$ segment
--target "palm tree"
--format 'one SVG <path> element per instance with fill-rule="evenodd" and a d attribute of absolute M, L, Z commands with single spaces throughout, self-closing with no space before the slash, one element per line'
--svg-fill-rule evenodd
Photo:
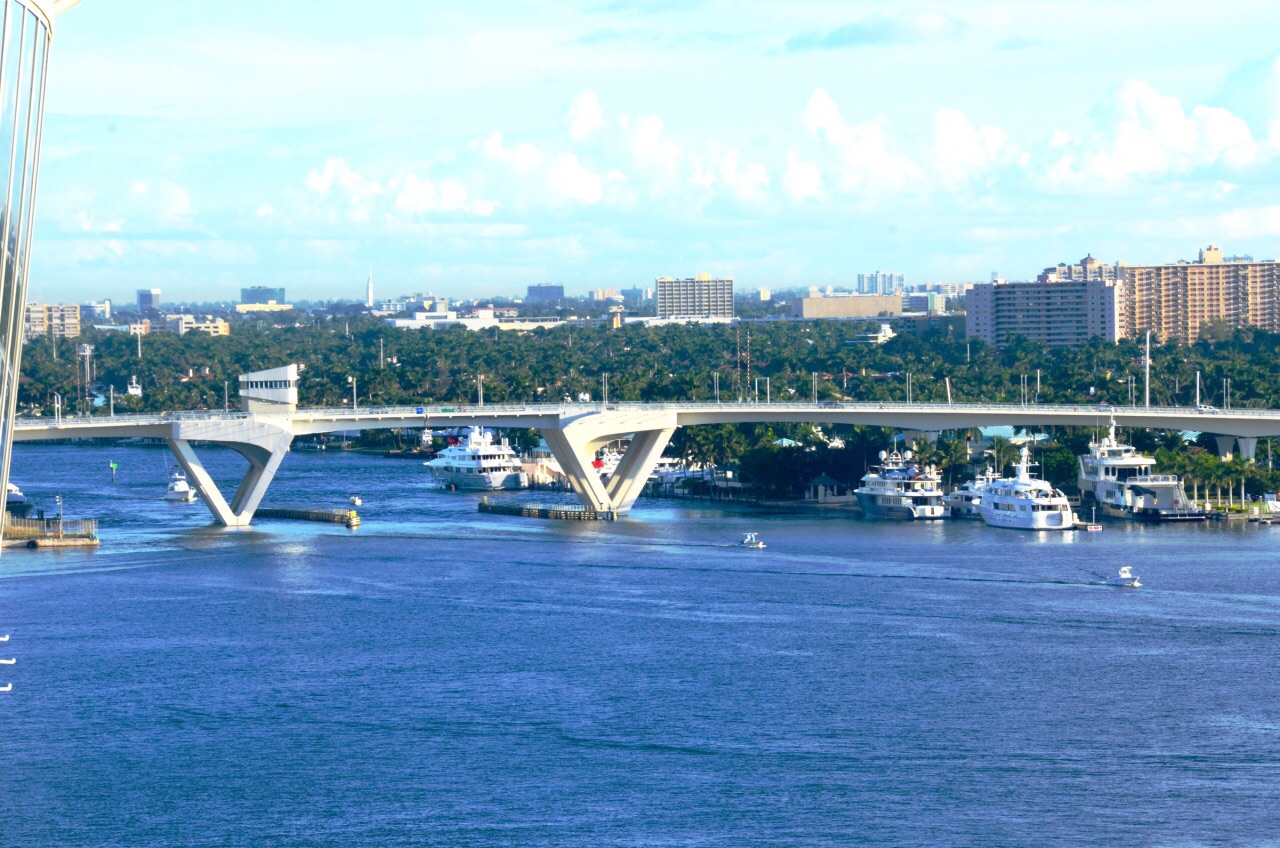
<path fill-rule="evenodd" d="M 992 441 L 992 446 L 989 452 L 992 456 L 997 472 L 1003 474 L 1006 467 L 1017 460 L 1019 452 L 1018 447 L 1008 439 L 1000 436 L 995 436 Z"/>

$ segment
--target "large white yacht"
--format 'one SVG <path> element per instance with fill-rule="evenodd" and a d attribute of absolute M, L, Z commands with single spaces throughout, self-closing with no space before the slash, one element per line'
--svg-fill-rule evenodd
<path fill-rule="evenodd" d="M 946 495 L 944 503 L 948 510 L 951 518 L 977 520 L 981 518 L 980 505 L 983 492 L 989 484 L 1000 479 L 998 474 L 988 465 L 974 480 L 966 482 Z"/>
<path fill-rule="evenodd" d="M 528 478 L 517 455 L 504 437 L 500 444 L 494 444 L 492 433 L 481 428 L 470 428 L 463 442 L 440 450 L 435 458 L 425 463 L 434 477 L 444 485 L 460 489 L 487 490 L 528 488 Z"/>
<path fill-rule="evenodd" d="M 902 520 L 929 520 L 945 518 L 946 514 L 940 482 L 940 476 L 932 466 L 922 467 L 911 462 L 912 452 L 908 450 L 900 454 L 896 451 L 890 453 L 880 452 L 881 464 L 862 477 L 862 485 L 853 491 L 865 516 L 871 518 Z"/>
<path fill-rule="evenodd" d="M 1020 457 L 1014 477 L 995 480 L 984 488 L 980 504 L 981 517 L 990 526 L 1017 529 L 1046 530 L 1071 530 L 1074 526 L 1075 518 L 1066 495 L 1046 481 L 1031 477 L 1030 472 L 1030 451 L 1024 446 L 1020 452 Z"/>
<path fill-rule="evenodd" d="M 1079 457 L 1079 483 L 1083 507 L 1097 506 L 1101 513 L 1106 516 L 1152 522 L 1204 520 L 1205 514 L 1203 510 L 1189 501 L 1178 475 L 1154 473 L 1155 459 L 1140 453 L 1132 446 L 1118 443 L 1115 424 L 1112 418 L 1106 434 L 1100 442 L 1090 442 L 1089 453 Z"/>

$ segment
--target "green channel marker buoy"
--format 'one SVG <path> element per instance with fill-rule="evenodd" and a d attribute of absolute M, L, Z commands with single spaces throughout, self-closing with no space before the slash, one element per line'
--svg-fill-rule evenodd
<path fill-rule="evenodd" d="M 118 467 L 118 463 L 114 461 L 110 461 L 109 465 L 111 472 L 111 478 L 113 483 L 117 482 L 116 481 L 116 471 Z"/>

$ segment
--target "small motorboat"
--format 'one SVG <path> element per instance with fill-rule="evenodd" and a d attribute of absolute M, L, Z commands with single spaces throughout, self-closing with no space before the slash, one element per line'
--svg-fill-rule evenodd
<path fill-rule="evenodd" d="M 766 547 L 765 543 L 759 540 L 757 533 L 747 533 L 741 543 L 741 546 L 754 549 L 763 549 Z"/>
<path fill-rule="evenodd" d="M 11 692 L 13 684 L 9 682 L 7 685 L 0 687 L 0 693 Z"/>
<path fill-rule="evenodd" d="M 362 497 L 357 494 L 352 494 L 349 499 L 350 504 L 354 506 L 361 506 L 363 503 Z"/>
<path fill-rule="evenodd" d="M 1106 581 L 1107 585 L 1123 587 L 1141 587 L 1138 576 L 1133 575 L 1130 566 L 1124 566 L 1119 568 L 1118 576 L 1110 578 Z"/>
<path fill-rule="evenodd" d="M 0 636 L 0 642 L 5 642 L 9 641 L 9 636 L 10 635 L 6 634 L 2 636 Z"/>
<path fill-rule="evenodd" d="M 184 473 L 179 470 L 175 470 L 170 477 L 168 487 L 164 497 L 165 501 L 188 503 L 194 502 L 196 498 L 196 491 L 190 486 Z"/>
<path fill-rule="evenodd" d="M 11 658 L 7 659 L 0 659 L 0 665 L 12 665 L 16 664 L 16 658 Z"/>

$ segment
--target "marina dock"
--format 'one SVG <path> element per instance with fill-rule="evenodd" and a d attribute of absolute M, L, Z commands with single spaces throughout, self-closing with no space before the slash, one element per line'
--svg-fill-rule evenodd
<path fill-rule="evenodd" d="M 593 521 L 616 521 L 618 516 L 616 511 L 601 511 L 587 510 L 581 507 L 569 505 L 542 506 L 532 505 L 491 503 L 486 495 L 478 505 L 478 511 L 483 513 L 564 520 Z"/>
<path fill-rule="evenodd" d="M 277 519 L 342 524 L 351 529 L 359 527 L 361 522 L 358 513 L 352 509 L 341 509 L 313 510 L 294 508 L 259 508 L 256 512 L 257 518 Z"/>

